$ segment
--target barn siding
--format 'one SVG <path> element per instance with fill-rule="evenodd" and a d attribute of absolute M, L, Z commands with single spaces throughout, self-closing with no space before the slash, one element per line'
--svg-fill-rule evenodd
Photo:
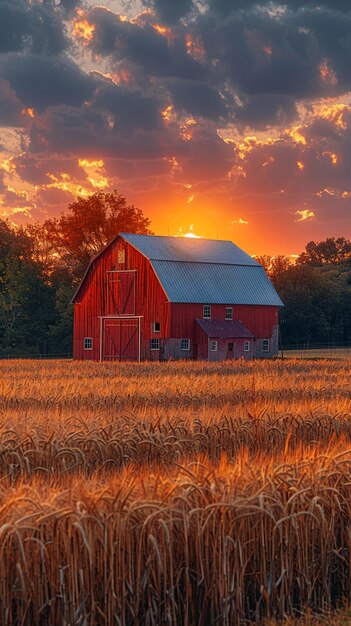
<path fill-rule="evenodd" d="M 106 295 L 107 281 L 107 271 L 118 270 L 136 270 L 136 316 L 141 316 L 141 334 L 146 343 L 141 348 L 145 358 L 150 358 L 149 341 L 151 337 L 165 338 L 170 336 L 170 307 L 164 292 L 159 283 L 147 259 L 122 239 L 118 239 L 105 249 L 92 265 L 78 294 L 74 308 L 74 334 L 73 357 L 79 359 L 100 360 L 100 333 L 101 317 L 112 311 L 107 309 Z M 84 350 L 84 337 L 93 337 L 93 350 Z M 153 333 L 153 321 L 159 321 L 161 325 L 161 333 Z M 124 254 L 124 261 L 120 262 Z"/>
<path fill-rule="evenodd" d="M 203 304 L 182 304 L 169 302 L 152 268 L 149 260 L 122 238 L 118 237 L 111 245 L 104 249 L 91 266 L 76 297 L 74 311 L 74 331 L 73 354 L 76 359 L 100 360 L 100 339 L 101 317 L 111 313 L 107 299 L 107 272 L 114 270 L 136 270 L 136 316 L 140 316 L 141 338 L 141 360 L 159 360 L 192 358 L 207 359 L 209 354 L 208 347 L 209 338 L 204 334 L 200 336 L 200 329 L 194 320 L 203 318 Z M 233 318 L 242 321 L 255 337 L 252 352 L 243 354 L 244 358 L 266 358 L 276 355 L 278 348 L 278 308 L 274 306 L 228 305 L 211 305 L 211 319 L 225 319 L 226 306 L 233 306 Z M 191 351 L 180 351 L 180 342 L 181 338 L 189 338 L 191 342 Z M 150 338 L 160 338 L 160 351 L 150 351 Z M 93 350 L 84 350 L 84 337 L 91 337 L 93 341 Z M 270 339 L 270 353 L 262 353 L 262 339 Z M 154 333 L 153 322 L 160 322 L 161 327 L 160 332 Z M 220 353 L 226 353 L 227 339 L 221 348 Z M 234 342 L 239 346 L 238 340 Z"/>

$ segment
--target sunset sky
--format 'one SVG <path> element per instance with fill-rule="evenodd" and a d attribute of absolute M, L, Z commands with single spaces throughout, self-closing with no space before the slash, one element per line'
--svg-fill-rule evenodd
<path fill-rule="evenodd" d="M 298 254 L 311 239 L 320 240 L 328 236 L 351 236 L 351 0 L 266 2 L 246 0 L 105 0 L 82 2 L 77 0 L 0 0 L 0 216 L 18 224 L 40 220 L 61 213 L 76 196 L 117 189 L 150 217 L 155 234 L 183 234 L 191 231 L 203 237 L 231 239 L 252 254 Z"/>

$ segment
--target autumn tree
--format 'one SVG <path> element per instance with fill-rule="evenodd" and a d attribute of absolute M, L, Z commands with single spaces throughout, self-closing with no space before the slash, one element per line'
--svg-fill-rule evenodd
<path fill-rule="evenodd" d="M 59 217 L 46 220 L 41 227 L 43 236 L 50 246 L 50 254 L 68 268 L 76 280 L 81 278 L 87 265 L 92 257 L 96 255 L 102 248 L 120 232 L 124 232 L 144 234 L 150 234 L 150 220 L 144 216 L 142 211 L 133 205 L 129 205 L 124 197 L 115 190 L 109 193 L 100 191 L 87 198 L 80 197 L 68 206 L 68 211 Z"/>

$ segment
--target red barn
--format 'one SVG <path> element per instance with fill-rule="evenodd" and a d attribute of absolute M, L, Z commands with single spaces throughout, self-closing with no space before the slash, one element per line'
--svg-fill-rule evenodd
<path fill-rule="evenodd" d="M 204 359 L 214 361 L 239 358 L 267 358 L 275 356 L 278 350 L 278 309 L 282 303 L 261 265 L 230 241 L 225 241 L 130 234 L 120 233 L 92 260 L 74 297 L 74 359 L 125 361 L 183 359 Z"/>

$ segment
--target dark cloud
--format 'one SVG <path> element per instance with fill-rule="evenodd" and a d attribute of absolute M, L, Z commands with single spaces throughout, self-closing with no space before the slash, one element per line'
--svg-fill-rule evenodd
<path fill-rule="evenodd" d="M 21 115 L 23 106 L 17 97 L 15 92 L 8 81 L 0 78 L 0 126 L 7 127 L 18 127 L 23 125 L 23 115 Z"/>
<path fill-rule="evenodd" d="M 162 77 L 176 77 L 197 80 L 204 80 L 207 74 L 203 65 L 187 53 L 184 38 L 176 39 L 170 43 L 167 38 L 158 33 L 150 24 L 141 25 L 127 21 L 122 21 L 119 16 L 101 7 L 92 10 L 89 14 L 89 22 L 95 25 L 94 36 L 89 47 L 96 53 L 101 55 L 110 56 L 115 60 L 120 61 L 126 59 L 148 75 Z"/>
<path fill-rule="evenodd" d="M 268 0 L 208 0 L 202 3 L 205 7 L 207 6 L 212 12 L 217 13 L 222 16 L 227 16 L 238 11 L 246 11 L 254 7 L 257 8 L 266 8 L 276 12 L 280 9 L 285 8 L 294 11 L 305 7 L 317 8 L 324 7 L 333 10 L 337 10 L 347 12 L 351 12 L 349 0 L 284 0 L 281 2 L 271 2 Z"/>
<path fill-rule="evenodd" d="M 239 105 L 234 105 L 235 117 L 239 125 L 244 127 L 248 126 L 260 130 L 270 126 L 278 125 L 282 127 L 291 123 L 298 115 L 295 99 L 291 96 L 267 94 L 254 95 L 249 97 Z"/>
<path fill-rule="evenodd" d="M 65 48 L 67 43 L 64 33 L 64 28 L 62 20 L 59 13 L 55 9 L 53 3 L 42 3 L 36 2 L 30 3 L 25 0 L 0 0 L 0 53 L 22 51 L 29 50 L 34 53 L 39 54 L 57 54 Z"/>
<path fill-rule="evenodd" d="M 85 73 L 74 62 L 62 55 L 46 57 L 32 54 L 21 55 L 17 54 L 0 55 L 0 76 L 9 82 L 16 95 L 26 107 L 32 107 L 41 111 L 47 107 L 59 104 L 78 105 L 90 98 L 99 84 L 98 79 Z"/>
<path fill-rule="evenodd" d="M 179 111 L 183 111 L 194 116 L 199 116 L 209 118 L 213 120 L 217 120 L 226 115 L 226 109 L 224 100 L 220 97 L 219 92 L 205 82 L 176 79 L 166 81 L 167 87 L 171 93 L 174 106 Z"/>
<path fill-rule="evenodd" d="M 193 7 L 193 0 L 144 0 L 144 5 L 148 7 L 153 7 L 153 8 L 163 22 L 170 24 L 173 24 L 186 15 Z"/>
<path fill-rule="evenodd" d="M 114 118 L 99 109 L 91 107 L 78 108 L 63 106 L 49 109 L 39 122 L 33 121 L 30 133 L 30 153 L 35 154 L 60 154 L 88 158 L 97 158 L 116 157 L 126 159 L 156 159 L 185 151 L 184 142 L 178 136 L 177 132 L 161 126 L 157 128 L 142 128 L 140 123 L 136 127 L 128 121 L 128 128 L 114 124 Z M 126 119 L 128 114 L 125 110 L 124 114 Z"/>
<path fill-rule="evenodd" d="M 100 88 L 97 92 L 93 103 L 96 108 L 111 114 L 110 124 L 121 133 L 126 132 L 128 133 L 135 128 L 141 128 L 147 130 L 155 129 L 161 127 L 161 116 L 162 102 L 155 97 L 146 96 L 139 92 L 135 92 L 119 86 L 110 85 Z"/>
<path fill-rule="evenodd" d="M 201 181 L 209 181 L 226 177 L 234 164 L 235 156 L 232 145 L 227 143 L 220 138 L 214 127 L 202 125 L 199 125 L 193 128 L 191 140 L 187 142 L 188 153 L 184 155 L 180 162 L 175 179 L 185 183 Z"/>
<path fill-rule="evenodd" d="M 70 177 L 79 179 L 83 181 L 86 177 L 85 173 L 79 166 L 77 159 L 57 158 L 45 156 L 43 159 L 37 158 L 27 153 L 24 153 L 19 156 L 14 158 L 13 162 L 16 168 L 17 173 L 24 182 L 37 186 L 46 185 L 52 182 L 49 174 L 59 178 L 62 172 L 70 175 Z"/>

